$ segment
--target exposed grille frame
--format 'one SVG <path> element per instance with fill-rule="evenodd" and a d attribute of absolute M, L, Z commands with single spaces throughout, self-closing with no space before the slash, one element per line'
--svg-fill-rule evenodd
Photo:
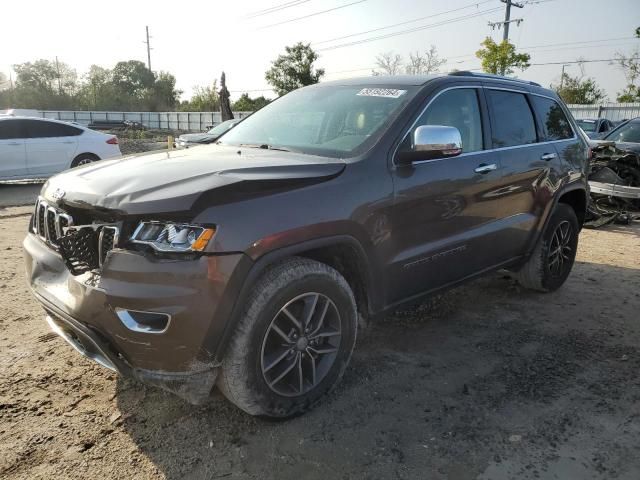
<path fill-rule="evenodd" d="M 61 255 L 71 273 L 77 275 L 102 267 L 109 252 L 118 245 L 120 230 L 118 226 L 113 224 L 97 223 L 85 225 L 76 225 L 72 216 L 50 204 L 41 197 L 38 197 L 35 208 L 31 231 L 50 247 Z M 84 248 L 78 248 L 81 244 L 75 245 L 74 236 L 84 244 L 88 233 L 86 229 L 91 230 L 94 239 L 98 239 L 93 244 L 96 250 L 89 252 Z M 67 258 L 69 252 L 85 252 L 79 257 L 75 254 Z M 61 239 L 65 244 L 65 248 L 61 248 Z"/>
<path fill-rule="evenodd" d="M 65 228 L 74 226 L 73 218 L 68 214 L 48 204 L 42 197 L 38 197 L 34 213 L 34 218 L 32 228 L 33 233 L 39 237 L 54 249 L 58 251 L 59 245 L 57 240 L 65 234 L 64 229 Z M 53 214 L 53 225 L 50 225 L 50 214 Z"/>

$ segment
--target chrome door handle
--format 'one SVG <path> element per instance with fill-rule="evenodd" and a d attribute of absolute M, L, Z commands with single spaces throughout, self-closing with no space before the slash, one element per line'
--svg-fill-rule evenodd
<path fill-rule="evenodd" d="M 557 158 L 557 154 L 555 153 L 544 153 L 540 158 L 545 161 L 549 161 L 554 159 Z"/>
<path fill-rule="evenodd" d="M 71 141 L 65 141 L 61 143 L 66 144 L 72 144 L 76 142 Z"/>
<path fill-rule="evenodd" d="M 495 164 L 480 164 L 479 166 L 475 168 L 474 172 L 484 174 L 497 169 L 497 165 Z"/>
<path fill-rule="evenodd" d="M 14 146 L 18 146 L 23 145 L 19 142 L 10 142 L 8 143 L 7 144 L 7 145 Z"/>

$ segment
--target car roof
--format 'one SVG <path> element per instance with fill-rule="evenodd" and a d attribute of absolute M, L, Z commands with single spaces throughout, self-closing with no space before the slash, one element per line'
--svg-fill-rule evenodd
<path fill-rule="evenodd" d="M 62 124 L 66 125 L 70 125 L 82 129 L 87 130 L 87 128 L 80 124 L 72 122 L 48 118 L 27 116 L 2 115 L 0 115 L 0 120 L 8 120 L 12 119 L 17 120 L 31 120 L 44 121 Z"/>
<path fill-rule="evenodd" d="M 456 72 L 416 75 L 376 75 L 355 77 L 323 82 L 313 86 L 356 86 L 361 85 L 374 86 L 378 85 L 383 86 L 422 86 L 435 79 L 444 78 L 465 78 L 481 80 L 489 80 L 509 82 L 521 85 L 527 85 L 548 91 L 538 83 L 513 77 L 509 77 L 478 72 L 464 71 L 454 71 Z"/>

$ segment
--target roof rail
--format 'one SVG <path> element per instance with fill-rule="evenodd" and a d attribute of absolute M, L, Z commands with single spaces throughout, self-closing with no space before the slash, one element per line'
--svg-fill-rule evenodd
<path fill-rule="evenodd" d="M 466 71 L 454 71 L 456 72 L 451 72 L 447 75 L 454 76 L 465 76 L 483 78 L 501 80 L 507 80 L 540 87 L 542 86 L 540 84 L 532 81 L 522 80 L 517 78 L 485 73 Z"/>

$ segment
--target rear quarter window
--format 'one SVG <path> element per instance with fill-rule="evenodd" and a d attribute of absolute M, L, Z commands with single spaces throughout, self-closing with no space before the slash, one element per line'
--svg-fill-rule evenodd
<path fill-rule="evenodd" d="M 568 119 L 560 105 L 554 100 L 548 98 L 532 95 L 532 103 L 541 122 L 544 135 L 546 140 L 550 141 L 561 140 L 572 138 L 574 134 Z"/>

